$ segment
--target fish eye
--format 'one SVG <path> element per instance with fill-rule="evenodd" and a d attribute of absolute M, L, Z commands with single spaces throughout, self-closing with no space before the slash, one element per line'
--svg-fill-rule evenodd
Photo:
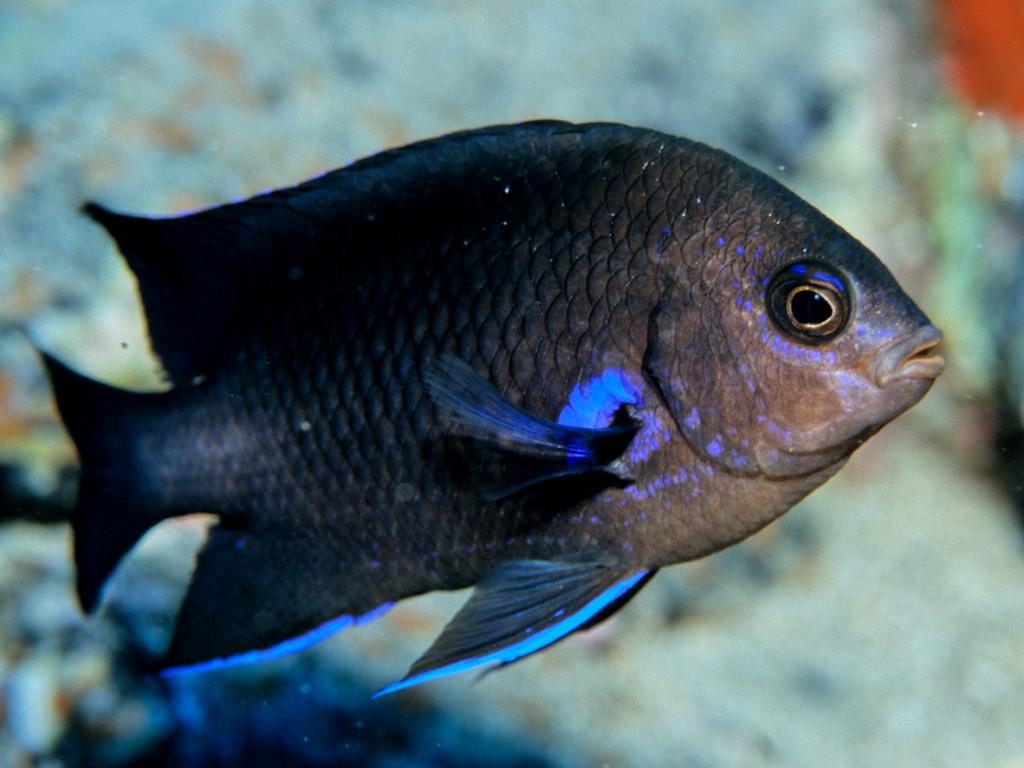
<path fill-rule="evenodd" d="M 777 274 L 769 286 L 767 303 L 770 316 L 777 326 L 789 335 L 808 343 L 822 343 L 835 337 L 845 326 L 849 313 L 849 302 L 845 281 L 834 269 L 817 262 L 800 262 L 786 267 Z"/>

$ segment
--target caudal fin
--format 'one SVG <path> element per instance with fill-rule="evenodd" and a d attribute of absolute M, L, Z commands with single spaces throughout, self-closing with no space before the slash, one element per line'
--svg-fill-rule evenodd
<path fill-rule="evenodd" d="M 144 489 L 144 477 L 139 470 L 136 435 L 145 429 L 150 402 L 156 396 L 127 392 L 89 379 L 73 371 L 45 353 L 41 353 L 52 383 L 59 412 L 77 448 L 81 467 L 77 506 L 72 515 L 78 594 L 83 609 L 90 612 L 96 605 L 102 586 L 120 560 L 147 530 L 166 516 L 153 506 Z"/>

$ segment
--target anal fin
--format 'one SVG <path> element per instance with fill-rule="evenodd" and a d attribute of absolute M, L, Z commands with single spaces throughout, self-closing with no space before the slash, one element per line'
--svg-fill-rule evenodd
<path fill-rule="evenodd" d="M 307 648 L 341 629 L 370 621 L 391 606 L 380 594 L 385 585 L 346 570 L 329 548 L 315 546 L 315 539 L 299 539 L 277 531 L 254 532 L 215 526 L 200 556 L 187 593 L 179 610 L 174 636 L 161 664 L 162 673 L 170 676 L 263 661 Z"/>
<path fill-rule="evenodd" d="M 609 616 L 628 601 L 654 574 L 654 570 L 588 561 L 527 561 L 505 562 L 477 586 L 469 599 L 426 652 L 416 661 L 403 679 L 384 688 L 375 695 L 380 696 L 431 680 L 483 666 L 508 664 L 548 647 L 572 633 Z"/>

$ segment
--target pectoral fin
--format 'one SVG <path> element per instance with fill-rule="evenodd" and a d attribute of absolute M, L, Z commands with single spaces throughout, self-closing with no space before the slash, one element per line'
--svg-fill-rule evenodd
<path fill-rule="evenodd" d="M 636 435 L 637 424 L 623 411 L 609 427 L 591 428 L 565 425 L 537 417 L 503 397 L 493 386 L 466 363 L 453 355 L 445 355 L 426 376 L 426 387 L 435 403 L 451 412 L 468 436 L 486 441 L 517 459 L 514 466 L 506 466 L 506 476 L 490 490 L 493 498 L 508 496 L 536 483 L 559 477 L 584 473 L 604 472 L 625 479 L 615 463 Z"/>
<path fill-rule="evenodd" d="M 632 568 L 598 562 L 515 561 L 503 564 L 476 587 L 471 597 L 431 646 L 413 665 L 406 677 L 378 692 L 379 696 L 437 678 L 487 665 L 504 665 L 546 648 L 575 631 L 608 617 L 629 600 L 656 572 L 650 569 Z"/>

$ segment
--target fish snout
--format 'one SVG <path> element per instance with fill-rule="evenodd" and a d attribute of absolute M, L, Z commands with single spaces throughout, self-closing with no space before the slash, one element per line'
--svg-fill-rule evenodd
<path fill-rule="evenodd" d="M 910 335 L 891 344 L 884 348 L 877 354 L 874 369 L 874 377 L 877 385 L 883 387 L 897 380 L 910 379 L 935 380 L 945 368 L 945 360 L 941 355 L 935 354 L 934 350 L 943 338 L 943 334 L 933 325 L 927 324 Z"/>

